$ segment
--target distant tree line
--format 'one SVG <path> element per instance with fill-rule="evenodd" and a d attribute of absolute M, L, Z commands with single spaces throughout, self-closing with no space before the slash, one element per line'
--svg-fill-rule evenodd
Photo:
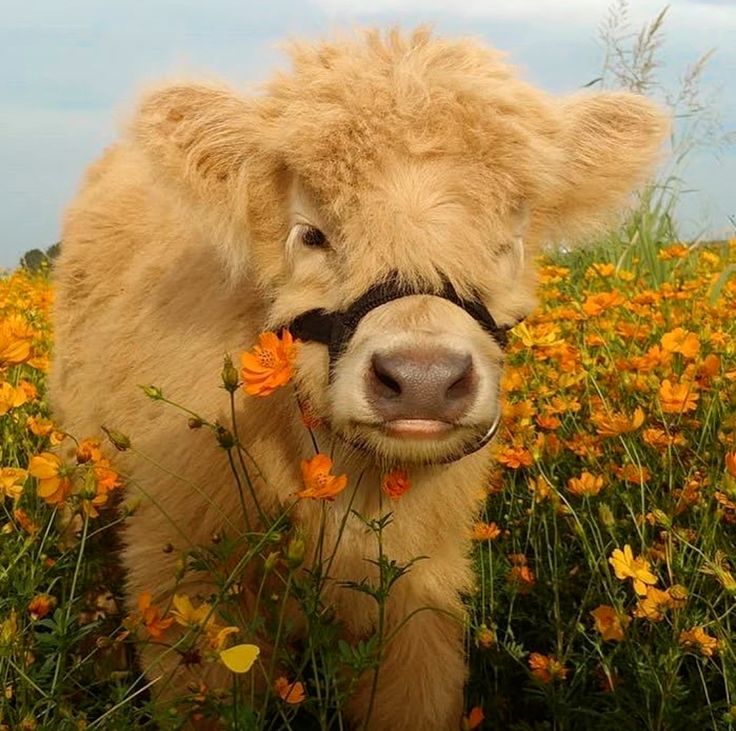
<path fill-rule="evenodd" d="M 28 251 L 20 258 L 20 266 L 30 271 L 37 272 L 44 268 L 50 268 L 60 251 L 61 242 L 56 242 L 45 250 L 35 248 Z"/>

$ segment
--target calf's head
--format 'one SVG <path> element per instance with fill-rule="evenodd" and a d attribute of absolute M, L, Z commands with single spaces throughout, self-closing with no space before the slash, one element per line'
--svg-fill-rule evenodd
<path fill-rule="evenodd" d="M 205 245 L 216 247 L 230 273 L 234 296 L 259 297 L 264 306 L 263 330 L 290 326 L 302 340 L 296 378 L 298 392 L 337 436 L 390 462 L 443 462 L 477 449 L 492 433 L 499 416 L 498 391 L 506 330 L 525 317 L 534 305 L 534 258 L 542 242 L 581 234 L 602 222 L 650 172 L 668 125 L 661 111 L 645 98 L 627 93 L 597 93 L 556 99 L 519 80 L 498 54 L 468 40 L 446 41 L 421 30 L 409 36 L 368 32 L 359 39 L 292 47 L 293 69 L 274 78 L 260 93 L 248 96 L 206 85 L 175 84 L 149 94 L 131 125 L 130 142 L 141 150 L 160 194 L 168 196 Z"/>

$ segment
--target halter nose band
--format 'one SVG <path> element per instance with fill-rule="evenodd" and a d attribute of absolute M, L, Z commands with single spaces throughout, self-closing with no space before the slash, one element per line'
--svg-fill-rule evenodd
<path fill-rule="evenodd" d="M 340 355 L 355 332 L 361 320 L 374 309 L 384 304 L 404 297 L 423 294 L 436 296 L 446 299 L 462 309 L 477 321 L 496 341 L 501 348 L 506 348 L 509 326 L 498 326 L 491 314 L 479 298 L 467 299 L 460 297 L 451 282 L 445 278 L 442 291 L 438 293 L 427 288 L 413 288 L 402 283 L 398 275 L 394 273 L 385 280 L 371 287 L 345 310 L 329 312 L 323 309 L 315 309 L 308 311 L 297 317 L 287 326 L 291 333 L 300 340 L 319 342 L 328 346 L 331 376 L 335 362 Z"/>

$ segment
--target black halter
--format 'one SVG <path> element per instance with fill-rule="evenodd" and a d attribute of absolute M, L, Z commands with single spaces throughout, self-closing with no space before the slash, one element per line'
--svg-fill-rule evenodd
<path fill-rule="evenodd" d="M 329 377 L 332 381 L 335 363 L 354 334 L 361 320 L 374 309 L 384 304 L 407 296 L 427 294 L 442 297 L 462 309 L 480 324 L 493 338 L 502 350 L 506 348 L 509 331 L 514 325 L 499 326 L 489 311 L 477 296 L 471 299 L 462 298 L 448 279 L 443 276 L 443 289 L 439 293 L 428 288 L 413 288 L 402 282 L 397 273 L 392 273 L 383 281 L 373 286 L 366 291 L 345 310 L 332 312 L 322 309 L 312 309 L 298 316 L 286 326 L 294 337 L 300 340 L 318 342 L 328 346 L 330 364 Z M 500 426 L 500 409 L 493 423 L 487 431 L 478 441 L 466 447 L 461 455 L 450 457 L 448 461 L 453 461 L 461 456 L 475 452 L 488 443 L 495 435 Z"/>
<path fill-rule="evenodd" d="M 453 285 L 443 276 L 443 289 L 439 293 L 427 288 L 413 288 L 402 282 L 395 272 L 383 281 L 373 286 L 366 291 L 345 310 L 332 312 L 321 309 L 310 310 L 296 317 L 287 327 L 294 337 L 304 341 L 313 341 L 327 345 L 330 359 L 330 376 L 336 361 L 355 332 L 361 320 L 374 309 L 384 304 L 404 297 L 423 294 L 441 297 L 461 308 L 477 321 L 496 341 L 502 349 L 506 347 L 510 326 L 498 326 L 491 314 L 479 298 L 467 299 L 460 297 Z"/>

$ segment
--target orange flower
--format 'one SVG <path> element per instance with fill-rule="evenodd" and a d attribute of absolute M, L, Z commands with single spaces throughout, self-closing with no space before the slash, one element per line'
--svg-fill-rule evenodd
<path fill-rule="evenodd" d="M 646 466 L 639 467 L 633 464 L 629 463 L 623 466 L 614 466 L 614 471 L 617 476 L 618 477 L 626 482 L 634 484 L 643 484 L 648 482 L 651 478 L 651 474 Z"/>
<path fill-rule="evenodd" d="M 467 716 L 463 718 L 463 731 L 471 731 L 480 727 L 485 717 L 482 709 L 479 705 L 472 708 Z"/>
<path fill-rule="evenodd" d="M 174 622 L 174 617 L 162 618 L 159 608 L 152 605 L 152 596 L 149 592 L 145 592 L 139 595 L 138 602 L 138 606 L 141 616 L 143 624 L 152 638 L 156 639 L 160 639 L 164 633 Z"/>
<path fill-rule="evenodd" d="M 736 452 L 730 452 L 725 454 L 725 463 L 727 471 L 733 476 L 736 477 Z"/>
<path fill-rule="evenodd" d="M 543 683 L 547 684 L 557 680 L 564 680 L 570 671 L 553 656 L 548 656 L 537 653 L 531 653 L 529 657 L 529 664 L 533 677 Z"/>
<path fill-rule="evenodd" d="M 32 333 L 26 332 L 19 332 L 19 330 L 11 320 L 5 320 L 0 323 L 0 363 L 6 365 L 15 365 L 23 362 L 29 358 L 30 354 Z"/>
<path fill-rule="evenodd" d="M 57 455 L 47 452 L 42 452 L 41 454 L 31 457 L 28 468 L 29 474 L 38 480 L 38 495 L 48 503 L 54 505 L 64 502 L 71 492 L 72 485 L 68 469 Z"/>
<path fill-rule="evenodd" d="M 630 546 L 626 544 L 623 550 L 615 549 L 609 559 L 609 563 L 613 566 L 616 577 L 621 580 L 632 578 L 635 592 L 642 597 L 647 593 L 646 585 L 653 585 L 657 583 L 657 578 L 649 569 L 649 564 L 647 560 L 641 557 L 634 558 L 632 550 Z"/>
<path fill-rule="evenodd" d="M 289 331 L 284 329 L 279 337 L 273 332 L 267 332 L 259 334 L 259 342 L 248 352 L 241 354 L 241 360 L 242 368 L 241 373 L 245 390 L 249 395 L 268 396 L 278 388 L 287 384 L 293 376 L 293 365 L 296 357 L 298 341 L 294 341 Z"/>
<path fill-rule="evenodd" d="M 696 626 L 690 630 L 682 631 L 679 636 L 679 643 L 685 647 L 694 647 L 698 649 L 703 656 L 711 657 L 717 651 L 719 643 L 717 639 L 707 634 L 704 630 L 702 626 Z"/>
<path fill-rule="evenodd" d="M 82 464 L 88 462 L 98 462 L 102 457 L 100 446 L 100 440 L 88 438 L 79 443 L 76 453 L 76 459 L 79 464 Z"/>
<path fill-rule="evenodd" d="M 620 615 L 612 606 L 606 605 L 601 605 L 591 612 L 595 622 L 595 628 L 601 635 L 603 641 L 619 641 L 623 640 L 626 627 L 630 624 L 631 620 L 627 615 Z"/>
<path fill-rule="evenodd" d="M 484 649 L 488 649 L 494 645 L 496 641 L 496 637 L 495 632 L 483 623 L 478 630 L 476 637 L 477 644 Z"/>
<path fill-rule="evenodd" d="M 285 702 L 292 705 L 298 704 L 304 701 L 306 697 L 303 684 L 297 681 L 290 683 L 284 676 L 277 678 L 274 684 L 274 689 L 277 695 Z"/>
<path fill-rule="evenodd" d="M 35 596 L 28 605 L 28 611 L 32 620 L 36 621 L 43 618 L 48 615 L 51 610 L 56 606 L 56 599 L 48 594 L 43 593 Z"/>
<path fill-rule="evenodd" d="M 685 438 L 680 434 L 672 433 L 668 434 L 664 430 L 657 428 L 647 428 L 642 433 L 642 438 L 647 444 L 653 447 L 664 449 L 670 446 L 684 446 L 686 442 Z"/>
<path fill-rule="evenodd" d="M 31 535 L 37 534 L 40 529 L 38 525 L 29 517 L 25 510 L 21 509 L 16 509 L 13 513 L 14 518 L 22 529 Z"/>
<path fill-rule="evenodd" d="M 29 416 L 26 421 L 26 426 L 35 436 L 46 436 L 54 430 L 54 424 L 51 420 L 39 417 Z"/>
<path fill-rule="evenodd" d="M 3 415 L 12 409 L 25 404 L 28 400 L 28 396 L 25 390 L 19 386 L 16 387 L 6 381 L 0 384 L 0 415 Z"/>
<path fill-rule="evenodd" d="M 688 247 L 681 243 L 676 243 L 666 247 L 661 248 L 658 253 L 658 258 L 663 261 L 687 257 L 689 251 Z"/>
<path fill-rule="evenodd" d="M 297 493 L 297 497 L 301 498 L 320 499 L 332 501 L 347 485 L 348 480 L 347 475 L 335 476 L 330 473 L 334 463 L 327 455 L 319 453 L 310 460 L 302 460 L 301 469 L 305 489 Z"/>
<path fill-rule="evenodd" d="M 552 430 L 558 429 L 561 425 L 561 421 L 556 417 L 551 414 L 544 415 L 536 415 L 535 420 L 539 426 L 543 429 Z"/>
<path fill-rule="evenodd" d="M 634 613 L 636 617 L 647 619 L 654 622 L 662 620 L 666 610 L 672 607 L 672 600 L 668 591 L 664 591 L 650 585 L 646 590 L 646 596 L 638 601 L 636 609 Z"/>
<path fill-rule="evenodd" d="M 509 571 L 507 575 L 507 582 L 521 594 L 526 594 L 530 592 L 536 581 L 535 573 L 526 565 L 514 565 Z"/>
<path fill-rule="evenodd" d="M 621 413 L 603 414 L 597 413 L 591 414 L 591 420 L 596 427 L 598 434 L 604 437 L 613 437 L 632 432 L 636 430 L 643 424 L 645 416 L 643 410 L 638 406 L 631 417 Z"/>
<path fill-rule="evenodd" d="M 682 354 L 685 358 L 692 359 L 698 355 L 700 348 L 700 343 L 698 337 L 695 333 L 688 331 L 681 327 L 678 327 L 673 330 L 663 335 L 660 341 L 663 348 L 669 352 Z"/>
<path fill-rule="evenodd" d="M 513 469 L 518 469 L 531 466 L 534 460 L 532 455 L 528 450 L 523 447 L 508 446 L 503 448 L 498 456 L 498 461 L 507 467 Z"/>
<path fill-rule="evenodd" d="M 411 483 L 405 470 L 396 469 L 384 475 L 381 486 L 383 492 L 393 500 L 397 500 L 411 488 Z"/>
<path fill-rule="evenodd" d="M 625 301 L 624 297 L 620 294 L 616 292 L 606 292 L 589 295 L 582 307 L 583 311 L 587 316 L 592 317 L 598 316 L 608 309 L 622 305 Z"/>
<path fill-rule="evenodd" d="M 297 397 L 301 420 L 304 426 L 308 429 L 312 430 L 317 428 L 322 424 L 321 420 L 318 416 L 311 401 L 305 397 Z"/>
<path fill-rule="evenodd" d="M 609 278 L 615 273 L 616 269 L 614 264 L 610 263 L 593 263 L 586 271 L 586 277 L 590 277 L 595 274 L 602 278 Z"/>
<path fill-rule="evenodd" d="M 473 539 L 477 541 L 492 541 L 499 537 L 501 533 L 501 530 L 495 522 L 490 523 L 478 522 L 473 526 Z"/>
<path fill-rule="evenodd" d="M 598 494 L 603 487 L 604 481 L 602 476 L 595 476 L 585 470 L 578 478 L 570 478 L 568 481 L 568 490 L 578 497 L 587 496 L 593 496 Z"/>
<path fill-rule="evenodd" d="M 661 383 L 659 391 L 660 403 L 664 412 L 669 413 L 682 413 L 693 411 L 697 408 L 697 403 L 699 396 L 695 391 L 695 385 L 686 382 L 673 384 L 668 378 Z"/>
<path fill-rule="evenodd" d="M 27 471 L 21 468 L 5 467 L 0 470 L 0 502 L 5 497 L 9 497 L 16 501 L 20 498 L 23 490 L 23 485 L 28 475 Z"/>

